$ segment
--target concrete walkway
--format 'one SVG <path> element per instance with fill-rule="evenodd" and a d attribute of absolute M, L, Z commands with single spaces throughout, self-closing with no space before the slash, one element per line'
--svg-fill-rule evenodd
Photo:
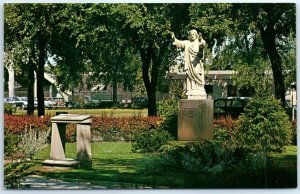
<path fill-rule="evenodd" d="M 55 179 L 48 179 L 44 177 L 36 175 L 31 175 L 26 177 L 25 178 L 25 179 L 21 184 L 25 186 L 25 188 L 30 189 L 42 189 L 40 190 L 49 189 L 59 190 L 63 189 L 65 190 L 80 189 L 107 189 L 107 187 L 103 186 L 95 185 L 91 185 L 91 183 L 89 182 L 66 182 L 61 180 Z"/>
<path fill-rule="evenodd" d="M 37 175 L 30 175 L 24 178 L 26 179 L 20 184 L 24 185 L 25 189 L 46 190 L 44 189 L 51 190 L 61 190 L 94 189 L 166 189 L 169 187 L 159 186 L 152 186 L 140 184 L 133 183 L 113 182 L 104 181 L 100 181 L 95 184 L 93 184 L 90 182 L 78 182 L 76 181 L 72 182 L 68 182 L 56 179 L 48 179 L 44 177 Z"/>

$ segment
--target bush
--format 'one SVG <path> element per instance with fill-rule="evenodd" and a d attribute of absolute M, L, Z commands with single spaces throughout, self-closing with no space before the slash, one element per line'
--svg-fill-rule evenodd
<path fill-rule="evenodd" d="M 24 180 L 25 175 L 24 171 L 29 168 L 29 165 L 25 163 L 11 163 L 4 166 L 4 185 L 6 189 L 19 189 L 23 188 L 23 185 L 21 183 L 22 180 Z"/>
<path fill-rule="evenodd" d="M 132 141 L 133 139 L 133 133 L 140 131 L 140 132 L 147 131 L 151 129 L 156 129 L 161 125 L 162 119 L 158 117 L 110 117 L 93 117 L 91 127 L 91 131 L 93 139 L 97 140 L 106 141 L 121 141 L 119 140 Z M 21 134 L 30 129 L 37 129 L 43 131 L 48 131 L 50 124 L 50 117 L 46 117 L 24 116 L 17 116 L 5 114 L 4 119 L 4 130 L 6 134 Z M 68 142 L 72 142 L 76 141 L 76 124 L 68 124 L 67 126 L 66 137 Z"/>
<path fill-rule="evenodd" d="M 162 125 L 161 123 L 160 129 L 163 130 L 167 131 L 175 138 L 173 139 L 177 139 L 178 118 L 178 100 L 175 98 L 169 98 L 171 99 L 162 100 L 158 102 L 158 114 L 163 120 Z"/>
<path fill-rule="evenodd" d="M 157 117 L 120 117 L 122 118 L 114 117 L 93 117 L 92 126 L 91 124 L 92 137 L 97 140 L 106 141 L 118 141 L 122 140 L 129 141 L 133 141 L 134 139 L 133 134 L 136 133 L 140 133 L 151 130 L 152 129 L 157 129 L 159 126 L 161 122 L 161 118 Z"/>
<path fill-rule="evenodd" d="M 4 106 L 4 113 L 7 114 L 11 115 L 16 112 L 16 106 L 15 106 L 12 104 L 5 103 Z"/>
<path fill-rule="evenodd" d="M 26 130 L 25 131 L 25 132 L 21 134 L 20 138 L 20 142 L 18 144 L 19 149 L 21 150 L 24 155 L 25 158 L 32 159 L 33 156 L 38 152 L 43 149 L 47 147 L 47 139 L 50 133 L 50 129 L 46 130 L 42 130 L 34 128 L 30 128 Z"/>
<path fill-rule="evenodd" d="M 161 160 L 157 163 L 164 169 L 177 170 L 181 170 L 191 172 L 204 172 L 219 173 L 225 170 L 225 169 L 232 168 L 244 162 L 246 158 L 246 155 L 243 155 L 241 150 L 228 147 L 224 146 L 223 144 L 212 141 L 206 141 L 199 142 L 179 143 L 165 145 L 161 147 L 160 152 L 160 156 Z"/>
<path fill-rule="evenodd" d="M 291 127 L 289 119 L 279 101 L 271 97 L 267 98 L 256 98 L 250 101 L 246 106 L 245 113 L 240 116 L 239 120 L 240 124 L 238 128 L 236 136 L 240 146 L 249 151 L 253 153 L 257 153 L 262 152 L 266 154 L 273 152 L 281 152 L 284 150 L 284 146 L 290 143 L 291 139 Z"/>
<path fill-rule="evenodd" d="M 174 140 L 170 134 L 166 131 L 164 131 L 152 129 L 152 130 L 147 131 L 143 132 L 142 133 L 138 132 L 134 134 L 134 141 L 132 144 L 132 151 L 135 152 L 143 152 L 141 153 L 155 152 L 163 145 L 169 142 L 170 141 Z"/>
<path fill-rule="evenodd" d="M 13 160 L 15 158 L 21 158 L 18 156 L 17 155 L 21 154 L 19 150 L 18 145 L 19 139 L 20 139 L 18 135 L 14 134 L 9 134 L 11 133 L 4 132 L 4 156 L 5 158 L 9 158 Z"/>
<path fill-rule="evenodd" d="M 294 121 L 292 123 L 292 145 L 297 145 L 297 123 L 298 122 Z"/>
<path fill-rule="evenodd" d="M 160 129 L 163 130 L 167 131 L 172 135 L 174 139 L 177 139 L 178 119 L 178 100 L 180 99 L 184 99 L 185 97 L 184 95 L 183 80 L 177 81 L 173 80 L 170 84 L 169 98 L 168 99 L 164 99 L 158 102 L 157 104 L 157 108 L 158 114 L 163 120 L 162 125 L 161 123 Z"/>
<path fill-rule="evenodd" d="M 214 120 L 214 126 L 216 127 L 220 127 L 225 128 L 230 132 L 232 132 L 233 131 L 235 127 L 237 127 L 239 123 L 238 124 L 238 120 L 234 119 L 230 116 L 225 116 L 227 117 L 221 117 L 217 119 Z"/>
<path fill-rule="evenodd" d="M 225 116 L 227 117 L 222 117 L 218 119 L 214 120 L 214 124 L 213 137 L 214 141 L 221 143 L 228 146 L 234 146 L 236 143 L 236 129 L 239 123 L 238 124 L 238 120 L 236 120 L 229 116 Z"/>
<path fill-rule="evenodd" d="M 50 126 L 50 117 L 46 117 L 26 116 L 18 116 L 5 114 L 4 117 L 4 131 L 7 133 L 20 134 L 24 132 L 27 129 L 31 128 L 43 130 L 48 130 Z"/>
<path fill-rule="evenodd" d="M 5 157 L 13 160 L 17 159 L 21 159 L 30 158 L 45 145 L 49 134 L 50 128 L 50 122 L 49 117 L 45 117 L 23 116 L 16 116 L 4 114 L 4 136 L 5 134 L 4 141 L 5 141 L 4 146 Z"/>
<path fill-rule="evenodd" d="M 72 123 L 70 125 L 69 123 L 66 127 L 66 141 L 69 142 L 76 142 L 76 124 Z"/>

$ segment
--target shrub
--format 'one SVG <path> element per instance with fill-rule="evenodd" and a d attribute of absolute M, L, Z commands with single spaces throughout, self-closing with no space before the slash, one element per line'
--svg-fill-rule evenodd
<path fill-rule="evenodd" d="M 273 152 L 282 152 L 284 149 L 284 145 L 290 144 L 291 136 L 291 127 L 289 119 L 284 110 L 280 104 L 280 102 L 272 97 L 267 98 L 256 98 L 250 101 L 246 106 L 245 113 L 240 116 L 239 120 L 240 124 L 238 128 L 236 136 L 240 146 L 249 151 L 255 153 L 262 152 L 266 154 Z"/>
<path fill-rule="evenodd" d="M 178 100 L 174 98 L 170 98 L 168 99 L 164 99 L 158 102 L 158 115 L 164 119 L 164 120 L 168 118 L 168 117 L 177 113 L 178 111 Z"/>
<path fill-rule="evenodd" d="M 152 129 L 152 130 L 141 132 L 136 132 L 134 135 L 134 141 L 132 144 L 132 151 L 135 152 L 140 152 L 144 153 L 151 152 L 155 152 L 163 145 L 167 143 L 172 140 L 173 140 L 172 136 L 166 131 L 164 131 Z"/>
<path fill-rule="evenodd" d="M 297 123 L 298 122 L 294 121 L 292 123 L 292 145 L 297 145 Z"/>
<path fill-rule="evenodd" d="M 124 117 L 120 118 L 116 117 L 93 117 L 92 126 L 91 124 L 92 135 L 94 139 L 100 139 L 103 141 L 119 141 L 121 140 L 130 141 L 134 140 L 133 134 L 136 133 L 141 133 L 145 131 L 148 131 L 152 129 L 157 129 L 159 126 L 161 122 L 161 118 L 157 117 Z"/>
<path fill-rule="evenodd" d="M 72 123 L 70 125 L 69 123 L 66 127 L 66 141 L 69 142 L 76 142 L 76 124 Z"/>
<path fill-rule="evenodd" d="M 26 130 L 26 129 L 33 128 L 43 130 L 48 130 L 50 126 L 50 117 L 46 117 L 26 116 L 18 116 L 5 114 L 4 117 L 4 128 L 5 132 L 10 133 L 16 134 L 20 134 Z"/>
<path fill-rule="evenodd" d="M 185 97 L 184 95 L 183 80 L 177 81 L 173 80 L 170 84 L 169 98 L 168 99 L 164 99 L 158 102 L 157 105 L 158 114 L 163 120 L 162 125 L 161 123 L 160 129 L 163 130 L 167 131 L 172 135 L 174 139 L 177 139 L 178 118 L 178 100 L 180 99 L 184 99 Z"/>
<path fill-rule="evenodd" d="M 4 166 L 4 185 L 6 189 L 19 189 L 23 188 L 23 184 L 22 186 L 21 182 L 23 180 L 25 175 L 24 171 L 29 168 L 29 165 L 25 163 L 11 163 Z"/>
<path fill-rule="evenodd" d="M 34 155 L 35 154 L 41 150 L 47 147 L 47 139 L 50 133 L 50 129 L 46 130 L 42 130 L 34 128 L 30 128 L 26 130 L 25 131 L 25 132 L 21 134 L 20 138 L 20 142 L 18 144 L 19 149 L 21 150 L 27 160 L 27 158 L 31 159 Z"/>
<path fill-rule="evenodd" d="M 50 122 L 49 117 L 45 117 L 23 116 L 17 116 L 4 114 L 4 136 L 5 134 L 4 141 L 5 141 L 4 148 L 6 158 L 11 158 L 12 160 L 17 159 L 31 158 L 36 152 L 43 148 L 43 144 L 45 146 L 50 129 L 49 131 Z"/>
<path fill-rule="evenodd" d="M 15 158 L 20 158 L 17 155 L 21 154 L 19 150 L 18 145 L 19 139 L 20 139 L 18 135 L 14 134 L 7 133 L 5 130 L 4 135 L 4 156 L 5 158 L 9 158 L 13 160 Z"/>
<path fill-rule="evenodd" d="M 162 100 L 158 102 L 158 115 L 163 119 L 160 129 L 167 131 L 175 138 L 173 139 L 177 139 L 178 118 L 178 100 L 175 98 L 169 98 L 171 99 Z"/>
<path fill-rule="evenodd" d="M 5 103 L 4 106 L 4 113 L 7 114 L 11 115 L 16 112 L 16 107 L 12 104 Z"/>
<path fill-rule="evenodd" d="M 133 139 L 133 133 L 140 131 L 140 132 L 147 131 L 152 129 L 156 129 L 161 125 L 162 119 L 158 117 L 111 117 L 105 116 L 107 117 L 93 117 L 92 121 L 91 128 L 92 137 L 97 140 L 108 141 L 121 141 L 119 140 L 132 141 Z M 24 116 L 18 116 L 5 114 L 4 119 L 4 129 L 6 135 L 11 134 L 21 134 L 30 129 L 37 129 L 43 131 L 48 131 L 50 124 L 50 117 L 46 117 Z M 68 124 L 66 131 L 66 137 L 68 142 L 72 142 L 76 141 L 76 124 Z"/>
<path fill-rule="evenodd" d="M 236 143 L 236 136 L 235 138 L 236 133 L 236 129 L 238 125 L 238 120 L 236 120 L 229 116 L 225 116 L 227 117 L 222 117 L 218 119 L 214 120 L 214 124 L 213 137 L 214 141 L 221 143 L 228 146 L 234 146 Z"/>
<path fill-rule="evenodd" d="M 222 144 L 212 141 L 206 141 L 208 140 L 200 142 L 178 143 L 165 145 L 161 147 L 160 152 L 160 156 L 161 160 L 157 163 L 163 168 L 173 170 L 181 170 L 191 172 L 204 172 L 219 173 L 228 168 L 231 168 L 240 164 L 245 161 L 245 155 L 240 154 L 240 150 L 227 147 Z"/>
<path fill-rule="evenodd" d="M 230 116 L 225 116 L 227 117 L 220 117 L 219 119 L 215 119 L 214 121 L 214 125 L 215 127 L 219 127 L 226 128 L 226 129 L 231 132 L 235 129 L 234 128 L 238 126 L 238 120 L 234 119 Z"/>

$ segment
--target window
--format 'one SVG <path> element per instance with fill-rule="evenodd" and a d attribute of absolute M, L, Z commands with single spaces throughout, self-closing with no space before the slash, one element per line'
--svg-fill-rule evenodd
<path fill-rule="evenodd" d="M 217 100 L 219 101 L 215 101 L 215 107 L 225 107 L 225 101 L 223 100 Z"/>
<path fill-rule="evenodd" d="M 237 96 L 237 87 L 232 85 L 228 85 L 227 88 L 228 97 L 229 96 Z"/>

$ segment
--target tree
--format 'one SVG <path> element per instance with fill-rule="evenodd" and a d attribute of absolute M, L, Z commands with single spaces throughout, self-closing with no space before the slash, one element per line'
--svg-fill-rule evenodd
<path fill-rule="evenodd" d="M 54 57 L 56 64 L 51 66 L 52 72 L 56 75 L 57 81 L 63 91 L 78 86 L 86 86 L 90 88 L 94 85 L 100 82 L 106 85 L 112 84 L 113 90 L 113 102 L 117 103 L 117 87 L 119 83 L 123 83 L 124 88 L 132 91 L 137 67 L 136 59 L 136 55 L 128 44 L 127 40 L 123 38 L 110 10 L 111 4 L 67 4 L 61 11 L 56 25 L 58 29 L 53 35 L 54 37 L 50 43 L 51 49 L 51 53 Z"/>
<path fill-rule="evenodd" d="M 122 35 L 122 32 L 119 28 L 119 24 L 115 19 L 110 9 L 112 5 L 106 4 L 92 4 L 94 5 L 87 6 L 85 10 L 86 15 L 85 20 L 85 27 L 88 26 L 90 31 L 80 35 L 84 37 L 82 42 L 84 46 L 84 51 L 86 52 L 86 56 L 90 59 L 92 65 L 90 69 L 93 73 L 92 83 L 101 82 L 107 85 L 112 84 L 113 103 L 117 104 L 117 94 L 118 84 L 122 83 L 124 89 L 132 90 L 135 82 L 136 72 L 138 67 L 137 56 L 130 44 L 130 41 Z M 90 49 L 90 45 L 95 45 L 94 49 Z"/>
<path fill-rule="evenodd" d="M 259 52 L 262 54 L 250 55 L 256 57 L 263 57 L 267 55 L 270 61 L 274 78 L 275 92 L 276 98 L 281 100 L 283 106 L 285 99 L 284 70 L 282 64 L 282 57 L 284 53 L 281 52 L 280 47 L 284 46 L 285 41 L 282 41 L 291 35 L 295 38 L 295 4 L 286 3 L 284 4 L 203 4 L 197 4 L 192 6 L 191 12 L 192 22 L 195 21 L 196 25 L 212 34 L 207 37 L 219 39 L 219 43 L 222 43 L 230 41 L 234 46 L 234 52 L 241 53 L 236 50 L 239 43 L 245 44 L 244 45 L 245 50 L 251 48 L 249 44 L 261 42 L 259 41 L 252 41 L 247 38 L 252 35 L 256 39 L 260 39 L 262 44 L 253 44 L 252 48 L 259 50 L 259 47 L 264 48 Z M 251 57 L 248 57 L 248 64 L 250 63 L 254 64 L 255 60 L 251 62 Z M 240 39 L 243 35 L 245 39 Z M 224 49 L 221 45 L 219 48 Z M 246 50 L 249 54 L 250 50 Z M 235 60 L 230 59 L 231 62 Z M 239 39 L 244 41 L 240 42 Z M 227 41 L 226 38 L 230 38 Z M 212 40 L 208 40 L 210 43 Z M 241 56 L 245 58 L 247 56 Z"/>
<path fill-rule="evenodd" d="M 252 153 L 258 154 L 262 153 L 266 155 L 270 154 L 272 152 L 281 152 L 285 149 L 284 146 L 289 144 L 291 140 L 291 125 L 288 117 L 284 109 L 280 104 L 280 100 L 274 99 L 274 97 L 269 96 L 262 98 L 256 98 L 250 101 L 246 108 L 245 112 L 239 119 L 240 125 L 236 128 L 237 141 L 239 145 Z"/>
<path fill-rule="evenodd" d="M 173 5 L 165 4 L 117 4 L 112 7 L 112 12 L 114 13 L 114 17 L 119 23 L 122 30 L 122 34 L 126 35 L 131 41 L 139 53 L 142 63 L 142 77 L 147 92 L 148 100 L 148 116 L 157 116 L 156 101 L 156 92 L 159 76 L 161 72 L 165 67 L 165 66 L 170 64 L 172 52 L 170 48 L 171 44 L 170 34 L 171 26 L 171 19 L 176 9 L 179 9 L 180 6 L 174 8 Z M 185 7 L 181 9 L 184 10 Z"/>
<path fill-rule="evenodd" d="M 27 114 L 31 116 L 34 112 L 34 93 L 33 89 L 34 83 L 34 61 L 31 57 L 33 48 L 31 48 L 29 43 L 28 38 L 24 37 L 26 31 L 24 28 L 29 25 L 25 19 L 21 14 L 23 12 L 22 7 L 11 4 L 5 4 L 5 20 L 4 24 L 5 36 L 4 35 L 5 41 L 5 53 L 13 53 L 13 59 L 14 69 L 21 69 L 25 68 L 28 69 L 28 103 Z"/>
<path fill-rule="evenodd" d="M 285 106 L 285 88 L 283 71 L 282 62 L 282 58 L 280 55 L 278 48 L 281 39 L 288 36 L 291 32 L 291 31 L 295 32 L 296 16 L 296 8 L 295 4 L 277 4 L 273 5 L 267 4 L 262 4 L 257 7 L 259 8 L 254 7 L 255 12 L 258 8 L 259 11 L 255 19 L 257 27 L 260 30 L 262 42 L 271 62 L 273 73 L 275 88 L 275 94 L 276 98 L 281 100 L 282 106 Z"/>
<path fill-rule="evenodd" d="M 119 82 L 123 82 L 126 87 L 132 88 L 136 74 L 137 64 L 142 64 L 142 76 L 148 96 L 148 111 L 149 115 L 156 115 L 156 91 L 159 77 L 165 73 L 165 70 L 170 63 L 171 56 L 169 31 L 175 27 L 181 26 L 188 19 L 187 9 L 189 5 L 183 4 L 66 4 L 38 4 L 33 6 L 28 4 L 28 10 L 23 12 L 21 4 L 14 6 L 17 10 L 19 20 L 28 25 L 18 26 L 16 21 L 13 28 L 9 27 L 10 32 L 16 31 L 18 36 L 23 39 L 27 37 L 28 43 L 22 47 L 31 49 L 28 54 L 38 75 L 39 89 L 41 89 L 42 83 L 41 75 L 44 71 L 44 66 L 40 65 L 45 61 L 45 57 L 52 56 L 57 63 L 51 67 L 57 78 L 57 82 L 62 85 L 62 89 L 69 89 L 70 85 L 75 86 L 82 83 L 83 74 L 87 73 L 91 73 L 104 82 L 112 82 L 114 86 Z M 180 12 L 185 14 L 183 22 L 178 22 L 181 20 L 174 11 Z M 134 62 L 127 56 L 134 56 Z M 33 23 L 36 23 L 38 28 L 34 28 Z M 113 38 L 115 45 L 110 44 Z M 42 95 L 38 91 L 40 100 Z M 38 55 L 29 55 L 36 52 Z M 170 22 L 177 19 L 179 21 Z M 40 116 L 43 111 L 39 111 Z M 138 58 L 135 53 L 139 54 Z"/>
<path fill-rule="evenodd" d="M 37 85 L 38 111 L 38 116 L 41 116 L 45 114 L 44 101 L 44 93 L 43 89 L 44 83 L 44 66 L 48 57 L 49 46 L 49 42 L 51 38 L 51 35 L 54 29 L 52 23 L 55 19 L 55 14 L 57 10 L 58 6 L 54 4 L 5 4 L 5 40 L 6 44 L 18 48 L 18 56 L 23 56 L 15 58 L 16 64 L 20 63 L 28 65 L 28 107 L 27 114 L 33 114 L 34 108 L 33 87 L 34 79 L 34 72 L 36 73 Z"/>
<path fill-rule="evenodd" d="M 88 25 L 84 25 L 85 23 L 85 15 L 84 10 L 87 5 L 85 4 L 58 4 L 60 7 L 59 11 L 56 14 L 55 23 L 55 31 L 53 31 L 52 38 L 49 44 L 50 49 L 50 54 L 53 58 L 54 64 L 49 64 L 51 73 L 55 75 L 57 85 L 59 85 L 61 91 L 71 90 L 75 87 L 83 87 L 85 83 L 84 75 L 88 74 L 90 72 L 91 64 L 91 60 L 87 57 L 86 53 L 88 52 L 86 46 L 85 48 L 84 34 L 89 32 L 90 27 Z M 89 47 L 92 51 L 96 46 L 92 43 L 90 43 Z"/>

